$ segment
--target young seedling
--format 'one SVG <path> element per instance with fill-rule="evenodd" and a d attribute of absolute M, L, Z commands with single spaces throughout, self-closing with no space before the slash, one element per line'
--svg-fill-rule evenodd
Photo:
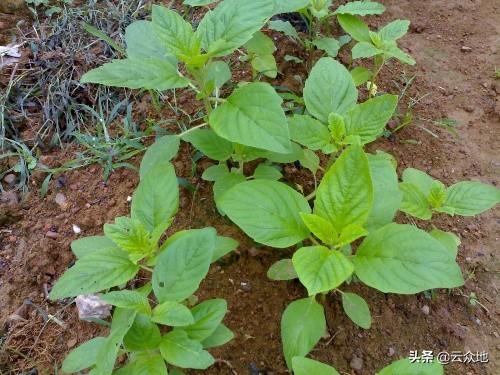
<path fill-rule="evenodd" d="M 95 337 L 72 351 L 63 362 L 62 369 L 65 373 L 76 373 L 88 368 L 92 374 L 166 374 L 175 368 L 205 369 L 214 363 L 214 359 L 206 349 L 224 344 L 233 338 L 233 334 L 222 322 L 227 310 L 226 302 L 221 299 L 206 300 L 191 308 L 189 301 L 208 272 L 210 264 L 237 247 L 238 243 L 230 238 L 218 236 L 213 228 L 195 229 L 179 231 L 160 243 L 160 238 L 170 225 L 177 210 L 179 198 L 177 180 L 173 166 L 167 162 L 153 166 L 143 163 L 140 183 L 132 198 L 130 217 L 118 217 L 113 224 L 104 224 L 104 236 L 93 236 L 74 241 L 71 246 L 77 258 L 75 265 L 68 269 L 52 288 L 50 298 L 54 300 L 85 294 L 101 293 L 100 297 L 115 308 L 108 337 Z M 129 281 L 134 280 L 141 270 L 144 285 L 135 289 L 126 288 Z M 116 358 L 125 353 L 128 358 L 119 370 L 115 370 Z"/>

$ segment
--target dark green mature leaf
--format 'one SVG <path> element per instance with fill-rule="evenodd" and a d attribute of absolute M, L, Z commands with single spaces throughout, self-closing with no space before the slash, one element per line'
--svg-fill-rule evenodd
<path fill-rule="evenodd" d="M 438 362 L 425 363 L 421 362 L 416 362 L 412 363 L 409 359 L 402 359 L 397 361 L 386 367 L 375 375 L 443 375 L 444 373 L 443 365 Z"/>
<path fill-rule="evenodd" d="M 228 55 L 251 39 L 254 33 L 261 29 L 262 27 L 273 14 L 274 10 L 274 2 L 267 0 L 257 0 L 241 2 L 240 0 L 224 0 L 214 10 L 207 13 L 199 24 L 196 34 L 202 42 L 202 47 L 214 56 L 223 56 Z"/>
<path fill-rule="evenodd" d="M 376 47 L 372 44 L 367 42 L 359 42 L 353 47 L 352 52 L 352 58 L 355 59 L 370 58 L 374 56 L 380 55 L 384 53 L 384 51 Z"/>
<path fill-rule="evenodd" d="M 379 34 L 382 40 L 389 40 L 393 41 L 398 39 L 404 36 L 408 32 L 410 21 L 406 20 L 394 20 L 380 29 Z"/>
<path fill-rule="evenodd" d="M 183 136 L 183 140 L 190 143 L 208 157 L 215 160 L 224 161 L 230 158 L 233 151 L 233 147 L 232 143 L 223 138 L 218 136 L 212 129 L 197 129 L 190 132 Z"/>
<path fill-rule="evenodd" d="M 127 253 L 119 249 L 111 248 L 105 248 L 88 255 L 78 260 L 75 265 L 66 271 L 53 287 L 50 296 L 52 300 L 76 296 L 82 294 L 88 294 L 95 293 L 116 286 L 123 284 L 131 279 L 137 274 L 139 267 L 130 261 Z"/>
<path fill-rule="evenodd" d="M 260 31 L 257 31 L 252 37 L 244 46 L 248 52 L 261 56 L 266 55 L 272 55 L 276 51 L 276 47 L 272 39 Z"/>
<path fill-rule="evenodd" d="M 382 14 L 385 10 L 385 6 L 379 3 L 370 1 L 351 1 L 346 4 L 339 6 L 333 14 L 345 14 L 365 16 L 366 15 L 377 15 Z"/>
<path fill-rule="evenodd" d="M 495 206 L 500 203 L 500 189 L 491 185 L 473 181 L 465 181 L 454 184 L 446 190 L 447 196 L 443 206 L 443 211 L 452 214 L 464 216 L 472 216 L 480 214 Z"/>
<path fill-rule="evenodd" d="M 354 293 L 348 293 L 342 292 L 342 302 L 343 308 L 345 312 L 351 320 L 359 326 L 365 329 L 369 329 L 371 326 L 371 320 L 372 322 L 370 311 L 368 305 L 364 299 L 358 295 Z"/>
<path fill-rule="evenodd" d="M 227 82 L 231 79 L 231 71 L 229 66 L 226 62 L 222 61 L 212 61 L 206 65 L 201 72 L 202 76 L 203 84 L 204 88 L 210 88 L 206 95 L 210 94 L 210 91 L 220 88 Z"/>
<path fill-rule="evenodd" d="M 101 337 L 96 337 L 82 344 L 75 349 L 70 352 L 64 360 L 62 366 L 62 371 L 66 373 L 75 373 L 83 370 L 92 366 L 96 363 L 97 355 L 101 349 L 103 345 L 107 338 Z"/>
<path fill-rule="evenodd" d="M 329 57 L 324 57 L 319 60 L 313 68 L 305 84 L 304 93 L 304 98 L 307 109 L 311 114 L 324 123 L 328 123 L 328 116 L 333 112 L 342 114 L 356 104 L 358 93 L 351 75 L 347 69 L 340 63 Z"/>
<path fill-rule="evenodd" d="M 276 5 L 275 12 L 276 14 L 285 13 L 289 13 L 294 12 L 306 7 L 310 4 L 311 0 L 273 0 Z"/>
<path fill-rule="evenodd" d="M 319 304 L 312 298 L 307 298 L 293 301 L 285 310 L 282 316 L 281 325 L 281 335 L 285 359 L 288 367 L 291 368 L 292 364 L 292 358 L 298 356 L 304 356 L 309 353 L 325 333 L 326 325 L 323 306 Z"/>
<path fill-rule="evenodd" d="M 284 112 L 281 107 L 282 99 L 268 83 L 249 83 L 237 89 L 227 98 L 226 102 L 215 109 L 210 116 L 210 125 L 218 135 L 230 141 L 280 153 L 287 153 L 291 151 L 289 130 Z"/>
<path fill-rule="evenodd" d="M 433 229 L 428 233 L 433 237 L 439 241 L 444 247 L 451 252 L 455 258 L 458 252 L 458 247 L 460 246 L 461 242 L 460 238 L 455 234 L 450 232 L 446 232 L 438 229 Z"/>
<path fill-rule="evenodd" d="M 217 326 L 215 331 L 208 337 L 202 341 L 203 348 L 207 349 L 220 346 L 225 344 L 230 341 L 234 338 L 234 333 L 222 323 Z"/>
<path fill-rule="evenodd" d="M 144 352 L 135 352 L 133 353 L 129 362 L 127 365 L 114 372 L 113 371 L 113 375 L 168 375 L 167 368 L 165 362 L 159 353 L 143 351 Z"/>
<path fill-rule="evenodd" d="M 292 358 L 292 365 L 293 373 L 296 375 L 341 375 L 332 367 L 317 361 L 303 357 L 296 356 Z"/>
<path fill-rule="evenodd" d="M 213 188 L 214 192 L 214 199 L 216 203 L 218 208 L 220 209 L 220 205 L 219 203 L 223 196 L 233 187 L 237 185 L 246 181 L 246 179 L 244 175 L 240 173 L 229 173 L 216 181 Z"/>
<path fill-rule="evenodd" d="M 150 89 L 163 91 L 169 89 L 180 88 L 188 86 L 189 80 L 181 75 L 178 71 L 176 66 L 165 60 L 154 58 L 147 59 L 132 59 L 114 60 L 88 72 L 82 76 L 81 83 L 95 83 L 110 86 L 131 88 L 132 89 Z"/>
<path fill-rule="evenodd" d="M 185 331 L 181 330 L 174 330 L 164 336 L 160 345 L 160 351 L 164 359 L 169 363 L 175 366 L 183 368 L 200 369 L 205 369 L 209 367 L 214 363 L 214 359 L 207 351 L 203 350 L 202 344 L 195 340 L 190 339 Z"/>
<path fill-rule="evenodd" d="M 183 4 L 188 5 L 193 7 L 200 6 L 205 6 L 216 2 L 220 0 L 184 0 L 183 3 Z"/>
<path fill-rule="evenodd" d="M 135 310 L 139 313 L 148 314 L 151 312 L 151 308 L 149 302 L 147 298 L 144 294 L 137 291 L 125 290 L 119 291 L 113 291 L 102 295 L 101 298 L 106 302 L 112 305 L 125 309 L 131 309 Z"/>
<path fill-rule="evenodd" d="M 273 264 L 269 269 L 267 273 L 267 277 L 272 280 L 282 281 L 285 280 L 290 280 L 298 278 L 298 276 L 293 266 L 292 259 L 281 259 Z"/>
<path fill-rule="evenodd" d="M 151 321 L 165 325 L 172 326 L 187 326 L 194 323 L 194 318 L 190 310 L 186 306 L 179 303 L 170 301 L 167 301 L 163 303 L 156 306 L 153 310 Z"/>
<path fill-rule="evenodd" d="M 213 299 L 202 302 L 190 310 L 194 318 L 194 323 L 182 328 L 180 328 L 188 334 L 189 338 L 200 342 L 211 336 L 222 321 L 227 311 L 227 302 L 223 299 Z"/>
<path fill-rule="evenodd" d="M 219 236 L 217 236 L 216 239 L 215 246 L 212 258 L 212 263 L 218 260 L 232 251 L 233 251 L 239 246 L 239 242 L 229 237 Z"/>
<path fill-rule="evenodd" d="M 439 288 L 453 288 L 463 285 L 463 279 L 460 268 L 455 261 L 453 254 L 445 248 L 442 244 L 427 233 L 411 225 L 403 225 L 392 223 L 370 234 L 359 247 L 353 260 L 355 265 L 355 272 L 362 282 L 385 293 L 414 294 L 425 290 Z"/>
<path fill-rule="evenodd" d="M 157 325 L 151 321 L 151 319 L 148 315 L 142 314 L 137 314 L 137 315 L 132 326 L 124 337 L 124 344 L 127 349 L 132 351 L 153 350 L 157 348 L 161 341 L 161 334 Z"/>
<path fill-rule="evenodd" d="M 156 58 L 169 61 L 173 65 L 177 65 L 177 60 L 173 54 L 157 36 L 153 23 L 149 21 L 139 20 L 141 21 L 135 21 L 126 28 L 125 37 L 127 48 L 127 57 L 133 59 L 143 59 Z"/>
<path fill-rule="evenodd" d="M 264 164 L 266 163 L 262 163 L 257 166 L 257 167 L 254 172 L 253 177 L 256 179 L 278 180 L 280 180 L 283 176 L 282 174 L 277 168 L 270 165 Z"/>
<path fill-rule="evenodd" d="M 276 31 L 281 32 L 287 36 L 292 38 L 296 40 L 300 40 L 300 38 L 296 30 L 292 24 L 288 21 L 276 20 L 272 20 L 274 21 L 270 21 L 268 25 L 269 29 Z M 310 0 L 306 0 L 307 2 Z"/>
<path fill-rule="evenodd" d="M 273 247 L 286 248 L 299 242 L 309 236 L 309 231 L 302 221 L 299 214 L 301 212 L 310 213 L 310 208 L 308 202 L 303 196 L 283 183 L 267 180 L 255 180 L 241 183 L 229 190 L 219 201 L 219 205 L 232 221 L 236 223 L 244 232 L 256 241 Z"/>
<path fill-rule="evenodd" d="M 372 43 L 370 35 L 370 31 L 367 25 L 357 17 L 352 15 L 346 14 L 338 14 L 337 18 L 342 28 L 356 41 L 361 42 Z"/>
<path fill-rule="evenodd" d="M 141 178 L 150 170 L 157 165 L 160 164 L 168 165 L 168 164 L 177 154 L 179 149 L 180 141 L 179 137 L 172 135 L 166 135 L 156 140 L 156 142 L 149 146 L 145 153 L 141 162 L 140 169 L 140 174 Z"/>
<path fill-rule="evenodd" d="M 212 258 L 215 245 L 216 233 L 213 228 L 204 228 L 179 232 L 168 240 L 163 247 L 157 261 L 153 274 L 153 288 L 155 295 L 160 302 L 171 301 L 182 301 L 196 291 L 200 283 L 207 274 Z"/>
<path fill-rule="evenodd" d="M 341 46 L 340 45 L 339 41 L 334 38 L 328 37 L 322 37 L 324 38 L 314 39 L 313 41 L 313 45 L 319 49 L 325 51 L 329 57 L 336 57 Z"/>
<path fill-rule="evenodd" d="M 306 147 L 311 150 L 320 150 L 327 146 L 331 143 L 331 137 L 330 132 L 327 127 L 319 121 L 307 115 L 295 115 L 288 119 L 289 127 L 292 140 Z"/>
<path fill-rule="evenodd" d="M 366 221 L 372 209 L 373 197 L 373 189 L 369 165 L 367 157 L 361 147 L 356 146 L 352 146 L 345 150 L 325 175 L 317 190 L 314 208 L 314 213 L 327 219 L 332 223 L 334 228 L 339 232 L 344 228 L 351 224 L 363 225 Z"/>
<path fill-rule="evenodd" d="M 83 238 L 71 242 L 71 248 L 73 252 L 77 258 L 81 258 L 94 252 L 100 250 L 109 248 L 114 249 L 118 248 L 114 242 L 108 238 L 104 236 L 91 236 Z"/>
<path fill-rule="evenodd" d="M 212 181 L 214 182 L 222 178 L 230 173 L 228 168 L 226 164 L 224 163 L 220 164 L 211 166 L 204 170 L 203 174 L 202 175 L 202 179 L 206 181 Z"/>
<path fill-rule="evenodd" d="M 403 198 L 400 209 L 401 211 L 420 219 L 425 220 L 430 220 L 432 217 L 432 213 L 431 208 L 428 202 L 426 196 L 422 192 L 416 185 L 409 183 L 404 182 L 399 184 L 399 188 L 403 193 Z"/>
<path fill-rule="evenodd" d="M 351 74 L 356 85 L 356 86 L 360 86 L 368 81 L 372 78 L 372 71 L 364 67 L 358 66 L 351 70 Z"/>

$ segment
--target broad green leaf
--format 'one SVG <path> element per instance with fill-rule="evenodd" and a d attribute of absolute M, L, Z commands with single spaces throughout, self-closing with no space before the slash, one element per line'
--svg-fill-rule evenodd
<path fill-rule="evenodd" d="M 326 126 L 317 120 L 307 115 L 295 115 L 288 119 L 291 139 L 311 150 L 320 150 L 330 144 L 331 140 L 330 132 Z"/>
<path fill-rule="evenodd" d="M 340 252 L 329 249 L 323 246 L 312 246 L 308 247 L 304 247 L 295 252 L 292 259 L 294 267 L 301 282 L 307 289 L 310 296 L 330 291 L 336 288 L 351 276 L 354 270 L 352 263 Z"/>
<path fill-rule="evenodd" d="M 303 357 L 296 356 L 292 358 L 292 365 L 293 373 L 296 375 L 339 375 L 339 373 L 332 367 L 317 361 Z"/>
<path fill-rule="evenodd" d="M 342 303 L 344 311 L 353 322 L 359 326 L 365 329 L 369 329 L 371 326 L 371 322 L 372 322 L 370 310 L 368 305 L 364 299 L 358 295 L 354 293 L 350 293 L 342 292 Z"/>
<path fill-rule="evenodd" d="M 152 10 L 152 22 L 156 32 L 157 36 L 172 53 L 182 60 L 185 56 L 190 57 L 199 54 L 200 50 L 200 42 L 194 34 L 191 24 L 183 19 L 181 15 L 174 11 L 165 7 L 157 5 L 153 5 Z"/>
<path fill-rule="evenodd" d="M 254 172 L 253 176 L 256 180 L 257 179 L 278 180 L 282 178 L 283 176 L 281 172 L 276 168 L 272 166 L 262 163 L 257 166 L 257 167 Z"/>
<path fill-rule="evenodd" d="M 426 198 L 430 193 L 430 191 L 435 181 L 433 178 L 426 173 L 417 169 L 412 168 L 408 168 L 403 171 L 402 179 L 404 183 L 408 183 L 416 186 L 420 191 Z"/>
<path fill-rule="evenodd" d="M 393 115 L 398 103 L 398 96 L 385 94 L 375 97 L 355 106 L 345 113 L 344 120 L 347 136 L 356 135 L 360 137 L 362 144 L 366 144 L 372 142 L 382 135 L 386 125 Z"/>
<path fill-rule="evenodd" d="M 75 349 L 70 352 L 64 360 L 62 364 L 62 371 L 66 373 L 75 373 L 83 370 L 92 366 L 96 363 L 97 355 L 101 349 L 103 345 L 107 338 L 102 337 L 96 337 L 82 344 Z"/>
<path fill-rule="evenodd" d="M 227 82 L 231 79 L 231 71 L 229 66 L 226 62 L 222 61 L 212 61 L 205 66 L 202 71 L 202 77 L 204 89 L 209 88 L 209 90 L 205 90 L 207 95 L 209 95 L 211 91 L 215 90 L 216 88 L 220 88 Z"/>
<path fill-rule="evenodd" d="M 279 32 L 281 32 L 287 36 L 296 40 L 300 40 L 300 38 L 296 30 L 292 24 L 288 21 L 276 20 L 272 20 L 274 21 L 270 21 L 268 25 L 269 29 Z M 309 2 L 309 0 L 305 1 Z"/>
<path fill-rule="evenodd" d="M 310 4 L 311 0 L 274 0 L 274 1 L 276 5 L 275 12 L 276 14 L 285 13 L 290 13 L 295 12 L 306 7 Z"/>
<path fill-rule="evenodd" d="M 324 123 L 327 123 L 329 114 L 333 112 L 342 114 L 356 104 L 358 93 L 351 75 L 343 65 L 329 57 L 324 57 L 319 60 L 312 69 L 308 78 L 306 81 L 304 91 L 304 98 L 307 110 L 318 119 Z"/>
<path fill-rule="evenodd" d="M 398 60 L 406 64 L 413 65 L 417 62 L 408 54 L 402 51 L 402 50 L 397 47 L 396 42 L 392 42 L 395 44 L 391 46 L 391 45 L 387 46 L 384 50 L 385 55 L 396 58 Z"/>
<path fill-rule="evenodd" d="M 166 301 L 156 306 L 153 310 L 151 320 L 157 323 L 170 326 L 186 326 L 194 323 L 194 318 L 191 312 L 185 305 L 175 302 L 170 301 Z"/>
<path fill-rule="evenodd" d="M 329 220 L 335 229 L 339 232 L 348 225 L 353 224 L 363 225 L 366 221 L 372 209 L 373 197 L 373 190 L 369 166 L 367 157 L 361 147 L 356 146 L 352 146 L 345 150 L 325 175 L 317 190 L 314 208 L 314 213 Z"/>
<path fill-rule="evenodd" d="M 309 170 L 315 175 L 317 172 L 320 166 L 320 160 L 319 158 L 314 151 L 312 151 L 309 149 L 304 149 L 303 151 L 304 155 L 303 156 L 299 161 L 301 165 Z M 326 149 L 323 149 L 323 153 L 324 151 Z"/>
<path fill-rule="evenodd" d="M 365 16 L 366 15 L 377 15 L 382 14 L 385 10 L 385 6 L 379 3 L 370 1 L 352 1 L 338 7 L 334 13 L 335 14 L 345 14 Z"/>
<path fill-rule="evenodd" d="M 274 263 L 269 269 L 267 273 L 267 277 L 272 280 L 280 281 L 296 279 L 298 276 L 293 266 L 292 259 L 283 259 Z"/>
<path fill-rule="evenodd" d="M 217 326 L 217 327 L 213 333 L 208 337 L 202 341 L 203 348 L 207 349 L 210 348 L 221 346 L 232 340 L 234 337 L 234 333 L 222 323 Z"/>
<path fill-rule="evenodd" d="M 355 83 L 356 86 L 360 86 L 368 81 L 372 78 L 372 71 L 364 67 L 358 66 L 351 70 L 351 74 Z"/>
<path fill-rule="evenodd" d="M 285 153 L 280 153 L 264 150 L 259 151 L 259 157 L 265 158 L 272 162 L 279 163 L 290 163 L 299 160 L 303 157 L 303 151 L 301 147 L 292 141 L 291 146 L 291 152 Z"/>
<path fill-rule="evenodd" d="M 397 361 L 386 367 L 375 375 L 443 375 L 444 373 L 443 365 L 438 362 L 427 363 L 419 362 L 412 363 L 409 359 L 402 359 Z"/>
<path fill-rule="evenodd" d="M 144 59 L 155 58 L 170 61 L 174 66 L 177 62 L 175 57 L 172 53 L 158 37 L 152 22 L 141 20 L 134 22 L 127 27 L 125 31 L 125 40 L 127 48 L 127 57 L 134 59 Z"/>
<path fill-rule="evenodd" d="M 303 196 L 283 183 L 266 180 L 256 180 L 245 182 L 237 185 L 224 194 L 219 201 L 219 205 L 232 221 L 236 223 L 245 233 L 259 243 L 278 248 L 285 248 L 293 245 L 308 237 L 309 231 L 300 218 L 299 212 L 310 213 L 310 208 L 308 202 Z"/>
<path fill-rule="evenodd" d="M 234 251 L 239 245 L 238 241 L 235 240 L 229 237 L 220 236 L 216 236 L 215 246 L 212 258 L 212 263 L 218 260 L 232 251 Z"/>
<path fill-rule="evenodd" d="M 361 281 L 368 285 L 385 293 L 414 294 L 426 290 L 440 288 L 453 288 L 463 285 L 463 279 L 460 268 L 455 261 L 453 254 L 445 248 L 442 244 L 427 233 L 413 226 L 392 223 L 370 234 L 359 247 L 353 260 L 355 265 L 355 272 Z"/>
<path fill-rule="evenodd" d="M 127 365 L 114 372 L 113 371 L 113 375 L 168 375 L 168 374 L 165 362 L 159 353 L 145 352 L 137 352 L 132 354 L 131 359 Z"/>
<path fill-rule="evenodd" d="M 372 231 L 392 222 L 402 202 L 402 193 L 399 188 L 397 172 L 396 171 L 396 161 L 392 156 L 386 153 L 378 151 L 376 154 L 367 154 L 372 179 L 373 189 L 373 193 L 374 199 L 372 209 L 364 226 L 368 231 Z"/>
<path fill-rule="evenodd" d="M 216 2 L 220 0 L 184 0 L 183 3 L 183 4 L 188 5 L 194 7 L 201 6 L 205 6 Z"/>
<path fill-rule="evenodd" d="M 311 351 L 325 333 L 326 325 L 323 306 L 319 304 L 312 298 L 306 298 L 292 302 L 285 310 L 282 316 L 281 323 L 281 335 L 286 364 L 289 369 L 292 365 L 292 358 L 298 356 L 305 356 Z"/>
<path fill-rule="evenodd" d="M 351 243 L 358 239 L 367 235 L 368 231 L 364 228 L 361 226 L 357 224 L 350 224 L 344 228 L 340 234 L 338 241 L 338 246 L 343 246 Z"/>
<path fill-rule="evenodd" d="M 230 173 L 216 181 L 213 188 L 214 194 L 214 199 L 218 207 L 220 210 L 220 206 L 219 202 L 226 193 L 232 188 L 237 185 L 246 181 L 246 179 L 244 175 L 240 173 Z"/>
<path fill-rule="evenodd" d="M 403 193 L 403 199 L 401 205 L 400 210 L 410 215 L 423 220 L 430 220 L 432 217 L 432 212 L 429 204 L 425 196 L 422 192 L 416 185 L 409 183 L 404 182 L 399 184 L 399 188 Z"/>
<path fill-rule="evenodd" d="M 156 296 L 160 303 L 167 301 L 181 301 L 188 297 L 197 290 L 200 283 L 207 274 L 212 258 L 215 242 L 216 234 L 213 228 L 188 230 L 177 233 L 175 238 L 171 238 L 162 249 L 157 261 L 153 274 L 153 289 Z"/>
<path fill-rule="evenodd" d="M 117 87 L 122 87 L 134 89 L 149 89 L 162 91 L 177 88 L 187 87 L 190 80 L 180 75 L 176 66 L 165 60 L 154 58 L 148 59 L 132 59 L 114 60 L 88 72 L 82 76 L 81 83 L 94 83 Z"/>
<path fill-rule="evenodd" d="M 433 229 L 428 233 L 433 237 L 439 241 L 444 247 L 452 253 L 455 258 L 458 252 L 458 247 L 460 246 L 461 242 L 460 238 L 455 234 L 450 232 L 446 232 L 438 229 Z"/>
<path fill-rule="evenodd" d="M 71 242 L 71 248 L 73 252 L 77 258 L 81 258 L 94 252 L 104 249 L 117 249 L 117 245 L 113 241 L 108 238 L 104 236 L 91 236 L 79 239 L 78 239 Z"/>
<path fill-rule="evenodd" d="M 282 99 L 268 83 L 249 83 L 237 89 L 227 98 L 226 102 L 215 109 L 210 116 L 210 125 L 217 134 L 225 139 L 245 145 L 282 153 L 287 153 L 291 151 L 289 131 L 284 111 L 281 107 Z"/>
<path fill-rule="evenodd" d="M 137 291 L 125 290 L 120 291 L 114 291 L 101 295 L 101 299 L 102 299 L 109 304 L 125 309 L 131 309 L 135 310 L 139 313 L 148 314 L 152 311 L 147 297 L 143 294 Z"/>
<path fill-rule="evenodd" d="M 174 330 L 164 336 L 160 345 L 160 351 L 164 359 L 171 364 L 182 368 L 199 369 L 205 369 L 209 367 L 214 363 L 214 359 L 207 351 L 203 350 L 202 344 L 195 340 L 190 339 L 185 331 L 179 330 Z"/>
<path fill-rule="evenodd" d="M 53 300 L 76 296 L 82 294 L 91 294 L 126 283 L 136 275 L 140 268 L 129 260 L 127 253 L 119 249 L 109 248 L 96 251 L 78 260 L 73 267 L 67 270 L 54 286 L 49 296 Z"/>
<path fill-rule="evenodd" d="M 338 14 L 337 18 L 342 28 L 355 40 L 359 42 L 363 42 L 372 43 L 370 36 L 370 31 L 367 25 L 361 20 L 357 17 L 352 15 L 344 14 Z"/>
<path fill-rule="evenodd" d="M 152 350 L 157 349 L 161 341 L 161 334 L 157 325 L 151 321 L 151 318 L 147 315 L 138 313 L 131 328 L 124 337 L 123 341 L 126 348 L 131 351 Z"/>
<path fill-rule="evenodd" d="M 222 321 L 227 311 L 227 304 L 225 300 L 221 299 L 213 299 L 202 302 L 190 310 L 194 318 L 194 323 L 182 328 L 182 330 L 188 334 L 189 338 L 200 342 L 212 335 Z"/>
<path fill-rule="evenodd" d="M 117 217 L 114 224 L 104 224 L 104 234 L 110 239 L 121 249 L 126 251 L 129 255 L 130 260 L 135 263 L 152 253 L 156 247 L 156 243 L 152 238 L 150 234 L 143 224 L 138 220 L 134 220 L 127 217 Z"/>
<path fill-rule="evenodd" d="M 216 181 L 222 178 L 230 173 L 228 168 L 226 164 L 217 164 L 219 165 L 214 165 L 209 167 L 204 171 L 202 175 L 202 179 L 206 181 Z"/>
<path fill-rule="evenodd" d="M 140 221 L 153 236 L 155 238 L 162 234 L 170 224 L 173 216 L 177 212 L 179 201 L 179 196 L 178 183 L 174 168 L 171 164 L 160 164 L 151 168 L 145 173 L 133 195 L 131 206 L 131 214 L 132 218 Z"/>
<path fill-rule="evenodd" d="M 225 161 L 231 157 L 233 151 L 233 147 L 232 143 L 223 138 L 219 137 L 213 130 L 207 129 L 197 129 L 190 132 L 183 136 L 182 139 L 192 144 L 197 149 L 210 158 L 219 161 Z"/>
<path fill-rule="evenodd" d="M 491 185 L 473 181 L 465 181 L 454 184 L 447 189 L 447 198 L 443 205 L 448 213 L 464 216 L 472 216 L 480 214 L 497 205 L 500 201 L 500 189 Z"/>
<path fill-rule="evenodd" d="M 398 39 L 404 36 L 408 32 L 410 21 L 406 20 L 394 20 L 380 29 L 379 31 L 379 35 L 382 40 L 389 40 L 393 41 Z"/>
<path fill-rule="evenodd" d="M 274 2 L 267 0 L 258 0 L 242 2 L 239 0 L 224 0 L 213 10 L 208 11 L 200 23 L 195 33 L 201 41 L 204 49 L 214 56 L 223 56 L 228 55 L 251 39 L 255 32 L 261 29 L 267 21 L 272 16 L 274 9 Z"/>
<path fill-rule="evenodd" d="M 263 55 L 255 56 L 251 61 L 252 66 L 255 72 L 261 73 L 266 76 L 272 78 L 276 78 L 278 72 L 276 60 L 272 54 L 267 55 Z"/>
<path fill-rule="evenodd" d="M 336 244 L 338 239 L 339 234 L 330 222 L 322 217 L 314 214 L 306 213 L 299 213 L 302 219 L 311 232 L 325 244 L 330 245 Z"/>
<path fill-rule="evenodd" d="M 171 135 L 166 135 L 156 140 L 156 142 L 149 146 L 144 155 L 141 162 L 140 169 L 140 173 L 141 179 L 149 171 L 154 167 L 159 164 L 166 165 L 170 161 L 177 155 L 179 148 L 180 142 L 179 137 Z"/>
<path fill-rule="evenodd" d="M 312 43 L 317 48 L 326 52 L 328 56 L 333 57 L 333 58 L 337 56 L 340 48 L 340 43 L 335 38 L 327 37 L 321 37 L 323 38 L 314 39 Z"/>
<path fill-rule="evenodd" d="M 379 49 L 372 44 L 367 42 L 359 42 L 353 47 L 352 52 L 352 59 L 370 58 L 381 54 L 385 51 Z"/>
<path fill-rule="evenodd" d="M 262 32 L 258 30 L 252 37 L 244 46 L 248 52 L 258 55 L 272 55 L 276 51 L 276 47 L 274 44 L 273 40 Z"/>

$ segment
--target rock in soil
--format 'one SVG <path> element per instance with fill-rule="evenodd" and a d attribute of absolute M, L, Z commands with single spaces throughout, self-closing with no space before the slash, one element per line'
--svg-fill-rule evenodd
<path fill-rule="evenodd" d="M 363 362 L 362 358 L 355 356 L 351 359 L 350 366 L 353 370 L 360 371 L 363 367 Z"/>
<path fill-rule="evenodd" d="M 15 184 L 16 178 L 15 174 L 7 174 L 4 178 L 3 180 L 6 184 L 11 185 Z"/>
<path fill-rule="evenodd" d="M 98 295 L 81 295 L 76 298 L 75 302 L 78 310 L 79 318 L 82 319 L 87 319 L 92 318 L 99 319 L 103 319 L 109 316 L 111 311 L 112 306 L 103 301 Z"/>

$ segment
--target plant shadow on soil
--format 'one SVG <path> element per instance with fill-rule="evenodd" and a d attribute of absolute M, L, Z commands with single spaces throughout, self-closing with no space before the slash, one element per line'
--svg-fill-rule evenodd
<path fill-rule="evenodd" d="M 395 18 L 409 18 L 412 22 L 412 31 L 402 44 L 418 60 L 415 68 L 404 68 L 407 74 L 417 74 L 417 79 L 407 94 L 415 98 L 431 92 L 415 109 L 415 120 L 453 118 L 461 123 L 458 139 L 441 129 L 431 128 L 440 137 L 436 139 L 412 124 L 390 139 L 383 139 L 370 146 L 370 151 L 383 150 L 394 155 L 399 162 L 400 171 L 408 167 L 419 168 L 448 184 L 465 179 L 477 179 L 498 185 L 500 168 L 500 81 L 494 79 L 495 62 L 499 62 L 500 28 L 500 4 L 495 0 L 470 1 L 436 1 L 386 0 L 387 11 L 382 17 L 370 19 L 372 28 Z M 3 350 L 0 354 L 1 373 L 18 374 L 35 367 L 43 374 L 49 374 L 72 348 L 93 336 L 104 334 L 106 329 L 98 325 L 79 321 L 75 307 L 66 301 L 55 303 L 47 301 L 45 292 L 74 260 L 69 248 L 71 241 L 79 237 L 71 230 L 74 223 L 82 229 L 82 235 L 101 234 L 102 224 L 128 212 L 127 196 L 131 195 L 138 181 L 136 172 L 122 169 L 114 173 L 106 185 L 100 180 L 101 168 L 94 166 L 67 174 L 64 183 L 51 186 L 51 194 L 43 201 L 36 194 L 44 176 L 34 176 L 32 192 L 21 203 L 1 203 L 0 212 L 6 219 L 0 225 L 0 320 L 3 324 Z M 434 226 L 454 232 L 462 238 L 459 261 L 467 281 L 463 288 L 451 291 L 441 290 L 431 299 L 422 294 L 414 296 L 385 295 L 355 283 L 346 288 L 362 295 L 369 303 L 374 320 L 371 330 L 363 330 L 348 321 L 335 294 L 327 297 L 328 333 L 312 352 L 311 357 L 333 365 L 343 374 L 373 374 L 385 365 L 416 350 L 489 352 L 490 364 L 453 364 L 446 367 L 446 374 L 495 374 L 499 367 L 499 318 L 495 310 L 498 305 L 498 255 L 494 253 L 499 234 L 500 212 L 496 209 L 477 218 L 459 218 L 439 217 Z M 279 322 L 283 310 L 292 300 L 305 296 L 305 290 L 296 282 L 274 282 L 267 279 L 266 272 L 271 264 L 292 252 L 256 246 L 226 218 L 220 217 L 213 203 L 211 185 L 199 177 L 209 161 L 198 162 L 195 177 L 191 177 L 191 149 L 184 143 L 174 163 L 178 176 L 187 178 L 197 189 L 195 195 L 181 188 L 180 210 L 170 231 L 213 225 L 220 234 L 233 237 L 241 242 L 238 250 L 213 267 L 197 294 L 200 300 L 217 297 L 228 300 L 229 311 L 225 322 L 237 335 L 232 342 L 213 351 L 215 357 L 220 359 L 206 374 L 286 374 L 280 341 Z M 289 164 L 283 171 L 287 179 L 310 190 L 312 182 L 309 174 Z M 402 66 L 391 64 L 382 77 L 380 87 L 392 90 L 392 79 L 402 73 Z M 70 159 L 74 150 L 70 147 L 64 151 L 55 151 L 43 158 L 48 166 Z M 43 310 L 56 315 L 65 325 L 44 321 L 44 315 L 30 305 L 22 305 L 27 298 Z M 288 42 L 279 42 L 278 58 L 293 51 L 294 46 Z M 57 191 L 66 195 L 68 205 L 63 209 L 53 201 Z M 484 307 L 470 305 L 468 298 L 471 292 L 475 293 Z M 286 77 L 298 73 L 292 65 L 281 66 Z M 183 108 L 190 108 L 192 97 L 180 95 Z M 362 360 L 362 368 L 355 370 L 350 365 L 354 357 Z M 58 237 L 48 238 L 45 234 L 50 230 L 56 231 Z M 281 84 L 297 89 L 287 77 Z M 429 224 L 418 222 L 421 227 L 429 229 Z M 471 47 L 472 51 L 463 51 L 462 46 Z M 397 221 L 409 221 L 402 215 Z"/>

